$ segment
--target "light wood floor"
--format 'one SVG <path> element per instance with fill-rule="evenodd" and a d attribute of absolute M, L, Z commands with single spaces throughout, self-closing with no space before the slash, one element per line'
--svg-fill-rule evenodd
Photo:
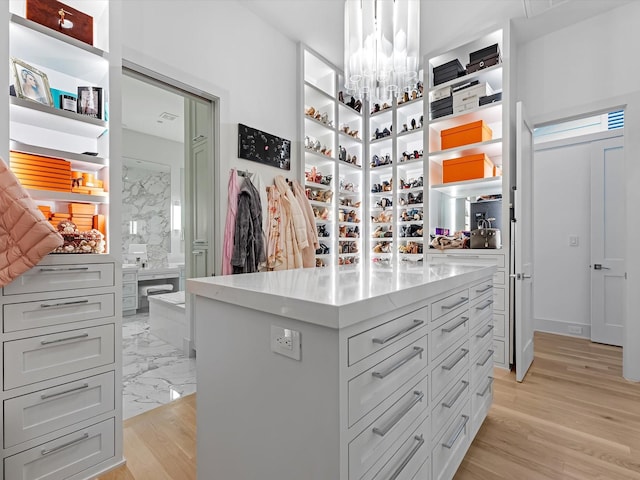
<path fill-rule="evenodd" d="M 640 479 L 640 385 L 627 382 L 621 376 L 621 348 L 592 344 L 587 340 L 537 333 L 535 337 L 535 360 L 524 383 L 516 383 L 513 373 L 496 370 L 494 404 L 456 475 L 455 480 L 605 480 Z M 102 476 L 98 480 L 196 480 L 195 394 L 125 421 L 124 440 L 127 465 Z"/>

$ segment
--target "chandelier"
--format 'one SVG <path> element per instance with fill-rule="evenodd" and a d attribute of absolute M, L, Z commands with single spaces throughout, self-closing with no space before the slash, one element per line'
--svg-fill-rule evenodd
<path fill-rule="evenodd" d="M 377 102 L 390 102 L 393 97 L 400 97 L 416 88 L 418 80 L 420 35 L 420 0 L 345 0 L 345 92 L 359 99 L 366 99 Z"/>

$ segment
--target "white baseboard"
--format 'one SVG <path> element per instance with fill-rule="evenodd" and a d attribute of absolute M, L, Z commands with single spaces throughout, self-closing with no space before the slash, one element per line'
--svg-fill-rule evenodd
<path fill-rule="evenodd" d="M 537 331 L 567 336 L 590 339 L 591 337 L 591 325 L 554 320 L 536 318 L 534 321 L 534 330 Z"/>

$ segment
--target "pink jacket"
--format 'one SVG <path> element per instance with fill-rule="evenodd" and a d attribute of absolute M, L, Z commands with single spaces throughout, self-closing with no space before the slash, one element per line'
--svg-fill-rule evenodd
<path fill-rule="evenodd" d="M 4 162 L 0 158 L 0 286 L 5 286 L 38 263 L 44 257 L 55 249 L 63 244 L 63 238 L 44 217 L 33 200 Z"/>
<path fill-rule="evenodd" d="M 281 217 L 280 224 L 281 228 L 280 233 L 280 240 L 282 243 L 283 259 L 284 263 L 281 265 L 276 265 L 273 269 L 280 270 L 299 268 L 303 267 L 302 255 L 301 250 L 309 246 L 307 238 L 305 219 L 301 209 L 292 191 L 283 177 L 279 175 L 274 178 L 274 183 L 280 195 Z"/>
<path fill-rule="evenodd" d="M 304 189 L 298 181 L 293 181 L 293 190 L 295 197 L 301 208 L 305 221 L 307 238 L 309 245 L 305 248 L 302 249 L 303 268 L 316 267 L 315 258 L 315 253 L 319 246 L 317 231 L 315 224 L 315 219 L 312 208 L 306 196 Z"/>
<path fill-rule="evenodd" d="M 223 246 L 222 275 L 228 275 L 233 273 L 231 265 L 231 258 L 233 253 L 235 225 L 238 206 L 238 201 L 239 187 L 237 183 L 237 171 L 232 168 L 230 175 L 228 186 L 228 200 L 226 221 L 224 233 Z"/>

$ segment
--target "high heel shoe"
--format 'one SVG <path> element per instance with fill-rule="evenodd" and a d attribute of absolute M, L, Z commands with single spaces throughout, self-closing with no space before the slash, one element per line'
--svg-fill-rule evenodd
<path fill-rule="evenodd" d="M 305 114 L 312 117 L 315 115 L 316 111 L 314 107 L 310 106 L 305 110 Z"/>
<path fill-rule="evenodd" d="M 357 100 L 355 103 L 353 108 L 358 112 L 360 113 L 362 105 L 362 104 L 361 100 Z"/>

